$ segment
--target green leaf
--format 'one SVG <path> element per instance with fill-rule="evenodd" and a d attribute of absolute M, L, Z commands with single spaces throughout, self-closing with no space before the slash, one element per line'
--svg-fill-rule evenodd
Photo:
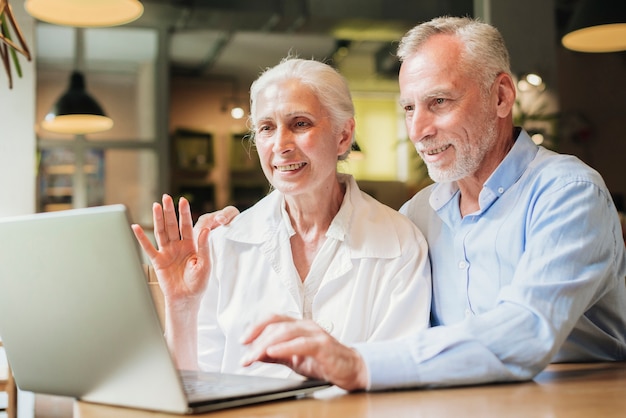
<path fill-rule="evenodd" d="M 8 45 L 8 49 L 10 50 L 11 56 L 15 65 L 16 70 L 17 74 L 21 79 L 22 75 L 22 71 L 15 49 Z M 12 41 L 9 29 L 6 20 L 4 13 L 0 16 L 2 28 L 4 35 L 8 40 Z"/>

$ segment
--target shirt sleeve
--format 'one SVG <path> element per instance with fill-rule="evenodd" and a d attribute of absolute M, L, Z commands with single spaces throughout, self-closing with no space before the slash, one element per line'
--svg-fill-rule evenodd
<path fill-rule="evenodd" d="M 226 338 L 218 322 L 219 296 L 220 291 L 219 280 L 215 273 L 215 268 L 212 269 L 207 288 L 203 297 L 198 316 L 198 365 L 201 370 L 213 372 L 221 371 L 224 354 L 224 350 Z M 210 240 L 211 246 L 211 260 L 212 266 L 215 266 L 214 261 L 217 257 L 215 253 L 215 244 L 213 240 Z"/>
<path fill-rule="evenodd" d="M 530 380 L 550 362 L 579 321 L 585 321 L 584 314 L 608 293 L 625 284 L 624 247 L 614 220 L 615 210 L 605 189 L 585 179 L 547 186 L 525 211 L 526 233 L 522 239 L 524 248 L 513 274 L 500 289 L 492 308 L 453 324 L 440 325 L 399 340 L 354 345 L 367 363 L 371 390 L 399 387 L 424 387 L 475 384 L 498 381 Z M 588 346 L 593 347 L 594 341 L 584 341 Z M 593 318 L 601 323 L 603 318 Z"/>

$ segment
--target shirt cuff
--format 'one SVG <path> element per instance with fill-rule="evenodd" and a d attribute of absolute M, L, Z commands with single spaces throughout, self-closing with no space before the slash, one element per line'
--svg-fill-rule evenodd
<path fill-rule="evenodd" d="M 408 341 L 404 340 L 400 340 L 360 343 L 351 346 L 362 356 L 367 368 L 368 384 L 365 390 L 381 390 L 402 387 L 415 386 L 418 382 L 417 368 L 417 363 L 413 357 Z"/>

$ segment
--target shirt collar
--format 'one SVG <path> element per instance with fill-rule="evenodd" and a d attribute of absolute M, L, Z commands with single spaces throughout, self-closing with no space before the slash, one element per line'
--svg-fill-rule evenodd
<path fill-rule="evenodd" d="M 527 167 L 534 158 L 539 148 L 532 140 L 525 130 L 520 129 L 512 148 L 485 183 L 479 197 L 480 201 L 481 212 L 485 210 L 512 186 L 522 175 Z M 456 182 L 436 183 L 429 201 L 433 209 L 437 211 L 445 205 L 455 196 L 458 191 L 458 186 Z"/>
<path fill-rule="evenodd" d="M 383 216 L 385 210 L 378 205 L 364 200 L 373 198 L 361 193 L 355 180 L 351 175 L 339 173 L 338 177 L 340 182 L 346 186 L 345 196 L 339 211 L 333 220 L 326 234 L 328 238 L 349 242 L 351 257 L 357 258 L 366 257 L 377 257 L 382 258 L 397 257 L 400 251 L 397 234 L 393 233 L 395 226 L 390 216 Z M 235 218 L 231 224 L 220 228 L 225 228 L 224 237 L 230 240 L 254 244 L 259 244 L 275 237 L 278 229 L 287 227 L 287 232 L 294 231 L 284 208 L 284 197 L 279 191 L 275 190 L 256 204 L 249 210 L 243 212 Z"/>
<path fill-rule="evenodd" d="M 284 195 L 275 189 L 274 191 L 254 205 L 255 210 L 242 212 L 226 228 L 225 237 L 235 241 L 254 243 L 260 243 L 273 234 L 275 230 L 283 223 L 289 237 L 295 233 L 285 206 Z M 355 199 L 360 199 L 360 192 L 353 177 L 339 172 L 338 176 L 339 182 L 346 186 L 345 196 L 338 212 L 326 233 L 326 237 L 343 241 L 348 234 L 351 220 L 353 214 Z"/>

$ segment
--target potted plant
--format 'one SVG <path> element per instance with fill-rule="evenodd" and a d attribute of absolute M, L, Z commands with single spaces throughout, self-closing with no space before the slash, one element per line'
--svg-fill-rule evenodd
<path fill-rule="evenodd" d="M 9 87 L 11 90 L 13 85 L 12 80 L 12 70 L 11 61 L 13 62 L 18 76 L 22 78 L 22 73 L 21 68 L 17 54 L 18 52 L 25 56 L 29 62 L 31 59 L 31 54 L 15 18 L 8 0 L 0 0 L 0 57 L 8 77 Z"/>

